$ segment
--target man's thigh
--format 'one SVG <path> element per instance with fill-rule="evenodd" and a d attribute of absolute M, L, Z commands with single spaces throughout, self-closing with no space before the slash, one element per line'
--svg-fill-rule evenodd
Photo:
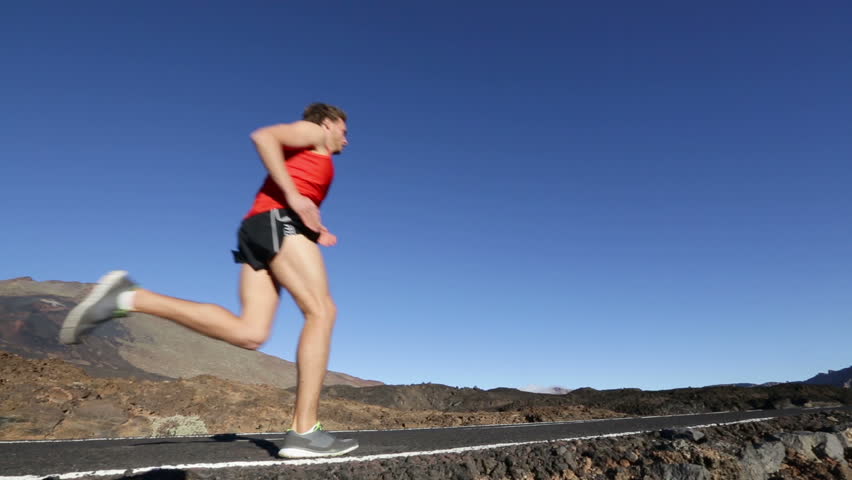
<path fill-rule="evenodd" d="M 241 320 L 245 323 L 244 328 L 253 330 L 256 334 L 256 338 L 267 338 L 272 327 L 280 300 L 280 287 L 267 270 L 255 270 L 247 264 L 243 264 L 240 277 L 240 296 L 242 307 Z"/>
<path fill-rule="evenodd" d="M 275 278 L 292 296 L 303 312 L 312 312 L 326 307 L 331 299 L 327 274 L 323 257 L 318 244 L 301 235 L 289 235 L 284 238 L 280 250 L 270 263 L 270 269 Z"/>

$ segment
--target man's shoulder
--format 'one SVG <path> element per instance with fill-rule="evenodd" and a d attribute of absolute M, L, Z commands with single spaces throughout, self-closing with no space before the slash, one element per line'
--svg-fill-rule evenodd
<path fill-rule="evenodd" d="M 320 125 L 306 120 L 299 120 L 289 124 L 290 127 L 297 131 L 306 138 L 312 139 L 313 146 L 323 145 L 325 141 L 326 132 Z"/>
<path fill-rule="evenodd" d="M 319 125 L 315 123 L 303 120 L 299 120 L 291 123 L 282 123 L 261 128 L 256 131 L 253 135 L 259 138 L 264 137 L 271 137 L 275 139 L 283 145 L 294 147 L 315 147 L 324 144 L 325 138 L 325 130 Z"/>
<path fill-rule="evenodd" d="M 316 123 L 305 120 L 298 120 L 292 122 L 286 125 L 292 126 L 298 128 L 312 129 L 317 130 L 322 130 L 322 127 Z"/>

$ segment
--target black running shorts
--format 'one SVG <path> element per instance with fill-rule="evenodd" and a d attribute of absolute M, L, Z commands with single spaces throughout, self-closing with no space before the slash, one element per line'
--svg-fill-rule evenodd
<path fill-rule="evenodd" d="M 320 234 L 305 226 L 297 214 L 289 209 L 277 209 L 271 211 L 260 213 L 244 219 L 238 232 L 237 250 L 232 251 L 235 262 L 248 264 L 255 270 L 267 269 L 272 259 L 279 251 L 285 237 L 291 235 L 303 235 L 314 242 L 318 240 Z"/>

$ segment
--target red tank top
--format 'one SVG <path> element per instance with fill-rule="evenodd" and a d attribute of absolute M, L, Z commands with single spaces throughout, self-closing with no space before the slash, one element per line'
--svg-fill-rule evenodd
<path fill-rule="evenodd" d="M 289 150 L 285 149 L 284 152 L 286 168 L 298 191 L 319 206 L 326 197 L 334 176 L 334 168 L 332 157 L 307 150 Z M 286 208 L 285 197 L 283 192 L 268 174 L 256 196 L 252 208 L 244 218 L 246 218 L 278 208 Z"/>

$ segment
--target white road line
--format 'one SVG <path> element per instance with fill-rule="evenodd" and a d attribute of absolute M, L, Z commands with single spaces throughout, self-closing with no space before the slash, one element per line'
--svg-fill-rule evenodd
<path fill-rule="evenodd" d="M 123 469 L 103 470 L 44 475 L 0 476 L 0 480 L 38 480 L 48 477 L 54 477 L 62 480 L 80 478 L 87 476 L 104 476 L 119 475 L 127 473 L 135 475 L 161 469 L 175 469 L 179 470 L 194 469 L 216 469 L 242 467 L 257 467 L 287 465 L 299 466 L 371 461 L 418 456 L 462 453 L 476 451 L 555 442 L 574 441 L 602 438 L 611 438 L 649 433 L 657 430 L 636 431 L 610 434 L 563 438 L 559 439 L 509 443 L 505 443 L 437 450 L 373 455 L 358 457 L 346 457 L 315 459 L 262 461 L 247 462 L 249 461 L 151 466 L 133 469 Z M 774 419 L 772 417 L 761 418 L 719 423 L 689 426 L 686 428 L 703 428 L 765 421 Z"/>

